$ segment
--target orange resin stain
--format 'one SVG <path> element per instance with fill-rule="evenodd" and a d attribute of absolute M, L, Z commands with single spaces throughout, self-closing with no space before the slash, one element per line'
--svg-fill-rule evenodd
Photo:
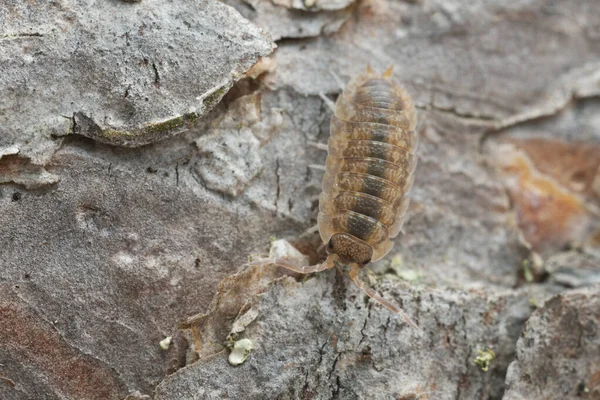
<path fill-rule="evenodd" d="M 567 160 L 561 160 L 568 163 L 572 153 L 562 153 L 562 145 L 554 147 L 542 139 L 535 139 L 526 141 L 514 141 L 507 143 L 497 144 L 492 152 L 495 164 L 499 167 L 505 178 L 505 183 L 514 209 L 516 213 L 518 225 L 527 241 L 531 244 L 533 250 L 542 254 L 550 254 L 574 243 L 583 243 L 589 238 L 598 222 L 598 218 L 593 214 L 582 196 L 585 186 L 570 187 L 567 178 L 571 172 L 565 174 L 565 169 L 560 167 L 561 154 L 567 154 Z M 534 161 L 540 162 L 541 169 Z M 546 158 L 540 158 L 545 152 Z M 531 158 L 528 153 L 535 154 Z M 582 176 L 578 171 L 577 176 Z"/>
<path fill-rule="evenodd" d="M 561 141 L 536 138 L 523 140 L 511 140 L 510 143 L 523 150 L 539 172 L 553 178 L 562 186 L 572 191 L 583 195 L 591 200 L 599 202 L 600 198 L 600 191 L 597 191 L 595 181 L 600 178 L 600 145 L 585 143 L 566 143 Z"/>

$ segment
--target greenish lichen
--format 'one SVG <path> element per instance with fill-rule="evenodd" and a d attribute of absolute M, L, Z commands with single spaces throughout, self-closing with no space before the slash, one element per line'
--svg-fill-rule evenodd
<path fill-rule="evenodd" d="M 198 120 L 200 116 L 195 112 L 193 112 L 186 114 L 184 117 L 186 120 L 193 124 L 194 123 Z"/>
<path fill-rule="evenodd" d="M 490 349 L 488 348 L 487 347 L 485 351 L 479 350 L 477 350 L 479 355 L 477 357 L 474 361 L 474 363 L 480 367 L 482 371 L 487 372 L 492 361 L 495 357 L 495 353 Z"/>
<path fill-rule="evenodd" d="M 202 99 L 203 104 L 207 111 L 213 108 L 222 98 L 229 90 L 230 86 L 226 85 L 221 87 L 220 87 Z"/>
<path fill-rule="evenodd" d="M 150 134 L 154 135 L 155 134 L 173 130 L 183 126 L 184 122 L 184 118 L 180 116 L 166 121 L 150 124 L 143 128 L 143 133 Z"/>
<path fill-rule="evenodd" d="M 395 255 L 392 259 L 388 267 L 387 272 L 392 274 L 403 280 L 410 282 L 416 281 L 422 278 L 422 274 L 417 270 L 408 267 L 404 264 L 403 260 L 402 255 Z"/>
<path fill-rule="evenodd" d="M 398 254 L 392 258 L 390 264 L 390 268 L 394 269 L 395 270 L 404 266 L 403 258 L 402 255 Z"/>
<path fill-rule="evenodd" d="M 523 266 L 524 278 L 526 282 L 530 283 L 534 281 L 534 277 L 531 262 L 527 259 L 523 261 Z"/>
<path fill-rule="evenodd" d="M 419 280 L 421 276 L 420 272 L 412 269 L 405 269 L 397 271 L 397 274 L 399 278 L 405 281 L 411 282 Z"/>
<path fill-rule="evenodd" d="M 161 136 L 162 133 L 173 131 L 184 126 L 185 122 L 188 118 L 187 114 L 185 117 L 180 116 L 164 121 L 149 124 L 139 129 L 128 131 L 124 131 L 109 129 L 102 130 L 101 134 L 104 138 L 113 140 L 120 139 L 130 140 L 133 138 L 138 138 L 150 136 Z"/>
<path fill-rule="evenodd" d="M 537 308 L 539 306 L 537 300 L 534 298 L 529 298 L 528 301 L 531 308 Z"/>

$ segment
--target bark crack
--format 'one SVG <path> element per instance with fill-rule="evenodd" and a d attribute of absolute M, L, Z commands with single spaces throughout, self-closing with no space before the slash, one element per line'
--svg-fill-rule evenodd
<path fill-rule="evenodd" d="M 154 73 L 154 85 L 156 88 L 160 88 L 160 76 L 157 68 L 155 63 L 153 61 L 152 66 Z"/>
<path fill-rule="evenodd" d="M 465 120 L 474 121 L 482 125 L 489 126 L 494 126 L 502 122 L 498 119 L 492 116 L 482 115 L 477 115 L 470 113 L 459 112 L 456 108 L 452 106 L 446 107 L 442 107 L 431 104 L 425 105 L 415 105 L 415 108 L 422 110 L 432 110 L 440 112 L 449 114 L 461 119 Z"/>
<path fill-rule="evenodd" d="M 0 41 L 3 40 L 11 40 L 20 39 L 37 38 L 44 37 L 44 35 L 38 32 L 33 32 L 31 33 L 8 33 L 0 34 Z"/>
<path fill-rule="evenodd" d="M 361 334 L 362 336 L 358 344 L 357 349 L 363 343 L 366 337 L 365 330 L 366 328 L 371 315 L 372 305 L 372 303 L 369 303 L 368 308 L 367 316 L 366 317 L 362 328 L 361 329 Z"/>
<path fill-rule="evenodd" d="M 275 209 L 275 213 L 277 216 L 278 212 L 278 204 L 281 190 L 280 189 L 280 173 L 279 175 L 280 167 L 280 162 L 278 156 L 275 161 L 276 165 L 275 171 L 276 179 L 276 195 L 274 203 Z"/>

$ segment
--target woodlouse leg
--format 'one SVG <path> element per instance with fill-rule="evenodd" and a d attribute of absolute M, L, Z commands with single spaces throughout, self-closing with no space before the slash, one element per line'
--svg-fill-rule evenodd
<path fill-rule="evenodd" d="M 246 264 L 246 266 L 260 266 L 273 265 L 283 267 L 292 271 L 303 274 L 307 274 L 321 271 L 329 269 L 335 266 L 335 262 L 331 259 L 327 258 L 323 263 L 314 265 L 306 265 L 304 266 L 295 264 L 287 259 L 281 258 L 268 258 L 264 259 L 251 262 Z"/>
<path fill-rule="evenodd" d="M 422 333 L 422 331 L 403 310 L 394 304 L 386 300 L 374 290 L 368 286 L 365 282 L 361 280 L 359 276 L 360 268 L 357 264 L 351 265 L 350 273 L 350 277 L 354 282 L 363 292 L 386 308 L 395 313 L 400 315 L 405 322 L 415 329 L 420 333 Z"/>
<path fill-rule="evenodd" d="M 308 229 L 306 231 L 307 234 L 313 234 L 317 232 L 318 232 L 318 225 L 319 224 L 315 225 Z"/>
<path fill-rule="evenodd" d="M 335 103 L 327 97 L 324 93 L 320 92 L 319 95 L 324 102 L 332 112 L 335 112 Z"/>
<path fill-rule="evenodd" d="M 323 243 L 318 247 L 317 252 L 318 253 L 322 253 L 322 252 L 327 245 L 326 243 Z"/>
<path fill-rule="evenodd" d="M 338 85 L 343 92 L 346 86 L 342 80 L 336 73 L 331 70 L 329 70 L 329 72 L 332 76 Z"/>
<path fill-rule="evenodd" d="M 325 166 L 316 164 L 309 164 L 308 166 L 309 168 L 319 170 L 324 171 L 326 170 Z"/>
<path fill-rule="evenodd" d="M 328 149 L 328 145 L 324 143 L 320 143 L 312 141 L 307 141 L 307 144 L 320 150 L 324 150 L 327 151 Z"/>

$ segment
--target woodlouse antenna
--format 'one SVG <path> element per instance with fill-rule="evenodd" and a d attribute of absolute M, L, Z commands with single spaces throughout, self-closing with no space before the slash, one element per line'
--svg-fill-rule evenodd
<path fill-rule="evenodd" d="M 367 63 L 366 69 L 366 73 L 369 74 L 373 74 L 373 70 L 370 64 L 371 63 Z"/>
<path fill-rule="evenodd" d="M 386 80 L 387 79 L 391 78 L 393 73 L 394 65 L 390 65 L 383 74 L 383 76 Z"/>
<path fill-rule="evenodd" d="M 318 226 L 319 225 L 315 225 L 305 231 L 306 234 L 313 234 L 318 232 L 319 231 Z"/>
<path fill-rule="evenodd" d="M 328 149 L 328 145 L 324 143 L 321 143 L 313 141 L 307 141 L 307 145 L 308 145 L 317 149 L 327 151 Z"/>
<path fill-rule="evenodd" d="M 350 276 L 353 281 L 365 294 L 376 301 L 389 310 L 396 314 L 399 314 L 406 323 L 419 332 L 421 335 L 423 332 L 418 326 L 401 308 L 390 302 L 386 300 L 374 290 L 368 286 L 365 282 L 360 279 L 359 274 L 361 267 L 357 264 L 352 264 L 350 271 Z"/>
<path fill-rule="evenodd" d="M 309 164 L 308 167 L 315 170 L 321 171 L 325 171 L 326 169 L 326 167 L 322 165 L 314 164 Z"/>

